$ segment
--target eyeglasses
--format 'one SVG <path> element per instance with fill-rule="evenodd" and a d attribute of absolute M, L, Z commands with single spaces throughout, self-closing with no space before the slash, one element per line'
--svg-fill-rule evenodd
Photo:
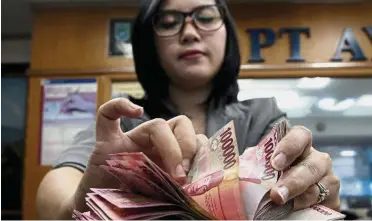
<path fill-rule="evenodd" d="M 153 27 L 158 36 L 167 37 L 172 36 L 178 34 L 183 28 L 185 23 L 186 17 L 190 16 L 195 27 L 200 30 L 208 32 L 217 30 L 222 26 L 224 18 L 224 11 L 222 7 L 218 5 L 206 5 L 194 9 L 193 11 L 187 13 L 179 11 L 173 10 L 164 10 L 160 12 L 154 17 L 153 22 Z"/>

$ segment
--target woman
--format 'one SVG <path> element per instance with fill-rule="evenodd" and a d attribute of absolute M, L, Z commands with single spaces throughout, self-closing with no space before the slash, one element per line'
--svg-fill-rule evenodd
<path fill-rule="evenodd" d="M 240 64 L 240 57 L 236 32 L 231 16 L 224 0 L 153 0 L 144 3 L 134 25 L 133 34 L 133 50 L 136 70 L 139 80 L 146 92 L 146 98 L 139 100 L 122 98 L 110 100 L 99 108 L 95 126 L 77 135 L 76 140 L 72 147 L 63 153 L 52 170 L 46 175 L 39 188 L 37 203 L 41 218 L 50 219 L 69 219 L 73 208 L 85 211 L 85 194 L 93 187 L 117 187 L 117 182 L 97 167 L 107 160 L 107 154 L 121 152 L 143 152 L 175 178 L 184 179 L 197 149 L 197 141 L 204 142 L 206 138 L 203 134 L 210 136 L 231 120 L 234 120 L 240 154 L 246 147 L 256 145 L 263 136 L 272 128 L 273 124 L 285 118 L 285 114 L 278 109 L 273 99 L 257 99 L 241 102 L 237 101 L 237 80 Z M 271 160 L 272 165 L 278 170 L 285 170 L 283 177 L 271 191 L 271 199 L 278 204 L 283 204 L 290 199 L 295 198 L 295 210 L 311 206 L 316 203 L 321 203 L 333 209 L 339 210 L 339 182 L 332 171 L 331 160 L 327 154 L 319 152 L 312 147 L 311 132 L 303 127 L 297 126 L 292 128 L 276 149 Z M 323 187 L 329 188 L 330 194 L 326 194 Z"/>

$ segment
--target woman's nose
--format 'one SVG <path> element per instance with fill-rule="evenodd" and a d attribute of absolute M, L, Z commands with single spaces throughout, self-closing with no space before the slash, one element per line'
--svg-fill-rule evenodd
<path fill-rule="evenodd" d="M 200 36 L 197 29 L 194 25 L 190 17 L 188 17 L 185 19 L 185 23 L 182 31 L 181 32 L 181 42 L 184 43 L 188 43 L 200 41 Z"/>

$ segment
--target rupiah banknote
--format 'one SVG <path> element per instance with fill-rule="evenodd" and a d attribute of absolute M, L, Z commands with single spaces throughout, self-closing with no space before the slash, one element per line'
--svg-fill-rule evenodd
<path fill-rule="evenodd" d="M 276 184 L 282 173 L 273 169 L 270 163 L 270 159 L 276 146 L 288 131 L 287 122 L 283 121 L 277 124 L 272 130 L 257 146 L 248 148 L 240 157 L 239 155 L 234 123 L 231 121 L 209 138 L 208 142 L 200 146 L 188 173 L 188 184 L 181 185 L 146 156 L 142 153 L 119 153 L 110 155 L 107 164 L 101 166 L 107 172 L 118 179 L 122 185 L 116 189 L 91 188 L 91 192 L 87 194 L 86 201 L 89 211 L 74 211 L 72 217 L 77 220 L 93 220 L 180 219 L 220 219 L 239 220 L 248 219 L 261 220 L 286 219 L 309 220 L 316 219 L 320 220 L 343 219 L 344 215 L 321 205 L 315 205 L 304 210 L 293 212 L 293 200 L 282 206 L 276 205 L 269 197 L 270 189 Z"/>
<path fill-rule="evenodd" d="M 241 192 L 244 201 L 245 213 L 249 219 L 281 219 L 285 217 L 293 211 L 293 200 L 288 201 L 285 205 L 279 206 L 272 202 L 269 194 L 271 189 L 277 182 L 281 174 L 281 172 L 274 169 L 270 162 L 275 149 L 277 145 L 286 134 L 288 130 L 287 123 L 286 121 L 280 121 L 271 131 L 256 147 L 246 148 L 245 152 L 240 157 L 240 173 L 239 173 Z"/>

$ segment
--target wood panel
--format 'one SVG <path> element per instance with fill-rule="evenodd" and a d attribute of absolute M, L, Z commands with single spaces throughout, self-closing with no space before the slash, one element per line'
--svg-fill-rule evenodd
<path fill-rule="evenodd" d="M 36 193 L 39 184 L 43 177 L 50 168 L 48 167 L 39 166 L 38 160 L 39 158 L 40 135 L 41 107 L 41 100 L 40 98 L 41 94 L 40 79 L 36 78 L 29 78 L 28 103 L 28 109 L 26 133 L 26 138 L 25 145 L 26 143 L 24 168 L 23 207 L 23 219 L 36 219 L 36 209 L 35 205 Z"/>
<path fill-rule="evenodd" d="M 33 30 L 31 64 L 31 70 L 41 73 L 50 70 L 54 71 L 58 70 L 91 73 L 91 70 L 100 70 L 116 68 L 126 66 L 133 66 L 132 60 L 119 57 L 111 57 L 108 55 L 109 37 L 109 24 L 110 18 L 132 18 L 137 11 L 132 8 L 120 8 L 116 9 L 108 8 L 93 8 L 77 9 L 65 8 L 63 9 L 40 9 L 36 12 Z"/>
<path fill-rule="evenodd" d="M 136 81 L 137 79 L 136 75 L 133 73 L 119 73 L 113 74 L 111 73 L 101 78 L 105 79 L 104 80 L 104 84 L 105 86 L 103 98 L 105 101 L 109 101 L 112 97 L 111 98 L 112 92 L 112 83 L 116 81 Z"/>
<path fill-rule="evenodd" d="M 137 8 L 100 8 L 78 9 L 68 9 L 44 9 L 37 12 L 35 16 L 32 45 L 31 68 L 31 73 L 45 74 L 56 73 L 106 73 L 122 71 L 133 71 L 133 60 L 120 57 L 109 57 L 108 52 L 109 22 L 110 18 L 134 18 Z M 345 28 L 351 28 L 368 60 L 360 63 L 372 63 L 372 42 L 362 30 L 363 26 L 372 26 L 372 3 L 361 3 L 359 4 L 257 4 L 231 5 L 231 10 L 237 24 L 240 47 L 242 55 L 242 65 L 247 64 L 250 56 L 250 36 L 246 33 L 247 28 L 272 28 L 278 36 L 279 28 L 290 27 L 310 27 L 311 37 L 301 36 L 301 54 L 304 58 L 306 63 L 319 63 L 329 62 L 336 50 L 337 44 Z M 266 60 L 264 64 L 277 65 L 284 65 L 290 53 L 289 48 L 289 38 L 287 34 L 282 37 L 277 38 L 274 45 L 262 50 L 262 57 Z M 350 54 L 344 52 L 343 56 L 345 61 L 349 64 Z M 265 65 L 259 69 L 268 69 Z M 301 64 L 296 67 L 301 68 Z"/>
<path fill-rule="evenodd" d="M 40 77 L 29 77 L 28 102 L 28 112 L 27 116 L 26 143 L 24 167 L 23 208 L 23 219 L 37 219 L 37 216 L 35 203 L 37 190 L 40 183 L 45 174 L 51 169 L 51 166 L 43 166 L 39 164 L 39 158 L 41 142 L 41 137 L 42 97 L 42 92 L 41 83 L 44 78 Z M 75 75 L 68 78 L 97 78 L 97 108 L 105 102 L 104 90 L 109 86 L 103 86 L 104 82 L 97 75 L 85 76 Z M 57 79 L 66 77 L 57 75 L 50 78 Z"/>
<path fill-rule="evenodd" d="M 301 54 L 304 58 L 306 63 L 319 63 L 329 62 L 336 51 L 337 44 L 342 35 L 344 28 L 351 28 L 364 53 L 368 58 L 367 64 L 372 62 L 372 42 L 362 30 L 363 26 L 372 26 L 372 3 L 360 3 L 358 4 L 270 4 L 232 5 L 231 10 L 237 24 L 243 64 L 247 63 L 251 55 L 250 38 L 246 31 L 249 28 L 270 28 L 275 31 L 277 38 L 274 45 L 266 48 L 262 49 L 262 57 L 266 60 L 264 64 L 277 65 L 286 64 L 286 60 L 290 54 L 289 38 L 287 34 L 278 39 L 278 32 L 280 28 L 301 27 L 306 27 L 310 28 L 310 38 L 306 38 L 303 34 L 300 41 Z M 351 56 L 345 52 L 344 57 L 345 61 L 349 61 Z"/>
<path fill-rule="evenodd" d="M 306 76 L 307 77 L 372 77 L 372 62 L 365 62 L 361 63 L 351 62 L 346 62 L 344 63 L 329 63 L 297 64 L 264 65 L 253 65 L 255 64 L 247 65 L 242 65 L 242 67 L 239 76 L 241 78 L 298 78 Z"/>

